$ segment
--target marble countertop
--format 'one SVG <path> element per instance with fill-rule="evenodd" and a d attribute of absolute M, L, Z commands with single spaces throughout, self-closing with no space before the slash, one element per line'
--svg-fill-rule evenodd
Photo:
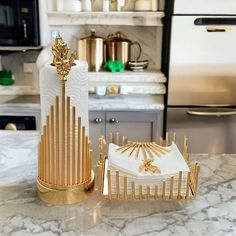
<path fill-rule="evenodd" d="M 101 97 L 94 95 L 89 95 L 89 102 L 88 107 L 89 111 L 100 111 L 104 110 L 111 111 L 121 111 L 144 110 L 164 110 L 164 95 L 138 95 L 122 96 L 118 96 L 114 97 L 114 96 Z M 0 96 L 0 108 L 2 112 L 5 111 L 13 110 L 18 108 L 23 109 L 33 109 L 31 111 L 40 110 L 40 96 Z"/>
<path fill-rule="evenodd" d="M 142 201 L 130 202 L 99 200 L 97 190 L 88 201 L 77 205 L 65 206 L 54 206 L 45 204 L 37 199 L 36 194 L 35 179 L 37 172 L 37 145 L 39 137 L 39 132 L 12 132 L 2 131 L 0 134 L 0 236 L 25 236 L 32 235 L 49 236 L 60 235 L 64 236 L 85 235 L 153 235 L 180 235 L 184 236 L 195 235 L 224 235 L 231 236 L 236 235 L 236 155 L 191 155 L 191 160 L 200 162 L 201 167 L 199 189 L 197 198 L 193 201 L 188 202 L 168 201 Z"/>

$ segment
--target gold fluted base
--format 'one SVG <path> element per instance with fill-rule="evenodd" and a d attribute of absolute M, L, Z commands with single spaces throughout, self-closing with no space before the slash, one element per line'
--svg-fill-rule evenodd
<path fill-rule="evenodd" d="M 69 186 L 62 187 L 50 185 L 37 178 L 37 188 L 38 196 L 42 201 L 47 203 L 56 205 L 73 204 L 79 203 L 89 198 L 89 197 L 93 191 L 93 189 L 95 181 L 95 176 L 93 170 L 91 172 L 91 179 L 87 182 L 76 186 L 68 187 Z"/>

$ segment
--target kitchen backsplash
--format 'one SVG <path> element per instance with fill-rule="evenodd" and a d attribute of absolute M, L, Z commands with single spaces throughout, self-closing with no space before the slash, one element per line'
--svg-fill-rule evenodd
<path fill-rule="evenodd" d="M 28 70 L 30 70 L 35 71 L 36 67 L 34 65 L 40 52 L 41 51 L 28 51 L 26 52 L 17 52 L 4 55 L 1 56 L 2 65 L 2 69 L 6 70 L 10 70 L 12 71 L 14 75 L 16 80 L 15 83 L 17 85 L 31 85 L 35 81 L 33 77 L 36 75 L 34 73 L 24 72 Z M 25 67 L 29 66 L 28 67 L 28 68 Z"/>

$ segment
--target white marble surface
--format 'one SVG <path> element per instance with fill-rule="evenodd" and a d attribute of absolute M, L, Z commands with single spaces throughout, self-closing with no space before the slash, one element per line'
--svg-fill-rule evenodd
<path fill-rule="evenodd" d="M 101 97 L 92 95 L 89 96 L 88 107 L 89 111 L 94 111 L 107 110 L 116 111 L 114 110 L 120 111 L 120 110 L 124 111 L 137 110 L 164 110 L 164 100 L 163 95 L 141 95 L 119 96 L 115 96 Z M 0 114 L 7 113 L 20 113 L 24 114 L 29 113 L 40 113 L 40 101 L 38 96 L 24 96 L 20 97 L 14 96 L 0 96 Z"/>
<path fill-rule="evenodd" d="M 128 70 L 124 70 L 126 71 L 113 73 L 104 71 L 100 72 L 89 72 L 88 74 L 89 80 L 89 84 L 96 83 L 102 83 L 106 82 L 115 83 L 128 83 L 132 84 L 139 83 L 163 83 L 167 82 L 167 79 L 164 74 L 157 70 L 147 70 L 136 72 Z"/>
<path fill-rule="evenodd" d="M 114 97 L 113 96 L 107 97 L 90 96 L 89 99 L 89 110 L 92 111 L 99 111 L 103 110 L 114 111 L 120 111 L 141 110 L 162 110 L 164 109 L 164 105 L 163 96 L 161 95 L 148 96 L 132 95 L 127 98 L 126 96 Z"/>
<path fill-rule="evenodd" d="M 141 26 L 162 26 L 162 22 L 161 20 L 164 16 L 164 12 L 144 12 L 146 11 L 140 12 L 123 11 L 117 12 L 113 11 L 107 12 L 71 12 L 59 12 L 53 11 L 55 12 L 48 12 L 48 19 L 49 25 L 98 25 L 96 24 L 103 25 L 118 25 Z"/>
<path fill-rule="evenodd" d="M 236 188 L 236 155 L 191 155 L 191 160 L 199 160 L 201 167 L 199 189 L 197 198 L 193 202 L 160 201 L 124 202 L 118 201 L 112 202 L 99 200 L 96 191 L 88 201 L 77 205 L 67 206 L 54 206 L 45 204 L 38 200 L 36 196 L 35 183 L 35 178 L 37 170 L 37 150 L 36 150 L 38 135 L 37 133 L 23 133 L 16 135 L 13 133 L 0 132 L 0 207 L 0 236 L 27 236 L 31 235 L 44 236 L 52 236 L 60 235 L 64 236 L 87 235 L 119 235 L 153 235 L 180 235 L 184 236 L 195 235 L 213 235 L 219 236 L 224 235 L 231 236 L 236 235 L 236 200 L 235 196 Z"/>

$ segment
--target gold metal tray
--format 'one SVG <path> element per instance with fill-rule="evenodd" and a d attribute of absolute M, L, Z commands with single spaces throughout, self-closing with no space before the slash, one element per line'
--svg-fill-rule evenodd
<path fill-rule="evenodd" d="M 135 182 L 132 180 L 129 187 L 127 181 L 127 176 L 120 177 L 120 174 L 118 170 L 116 171 L 115 176 L 116 180 L 115 191 L 112 191 L 111 182 L 111 171 L 107 167 L 108 162 L 107 157 L 107 148 L 106 141 L 102 136 L 99 140 L 99 147 L 100 159 L 97 164 L 98 176 L 98 185 L 100 197 L 110 200 L 192 200 L 196 197 L 198 184 L 198 179 L 200 168 L 199 164 L 190 165 L 189 158 L 189 150 L 188 145 L 187 138 L 185 135 L 184 139 L 183 150 L 182 154 L 190 170 L 187 175 L 186 188 L 183 184 L 182 177 L 182 171 L 179 171 L 177 180 L 172 176 L 168 179 L 162 180 L 162 186 L 155 185 L 152 190 L 149 185 L 142 186 L 144 185 L 135 186 Z M 114 143 L 118 145 L 125 145 L 128 141 L 128 139 L 124 137 L 120 140 L 120 136 L 119 133 L 112 134 L 112 132 L 109 136 L 109 143 Z M 169 139 L 169 135 L 167 132 L 166 136 L 166 140 L 160 139 L 160 146 L 168 146 L 169 143 L 173 141 L 175 144 L 176 138 L 176 133 L 173 134 L 172 140 Z M 167 182 L 170 187 L 166 190 Z M 183 186 L 185 187 L 185 191 L 183 193 Z M 174 188 L 174 183 L 178 184 Z M 123 185 L 123 189 L 119 188 Z M 132 190 L 128 192 L 128 188 Z"/>

